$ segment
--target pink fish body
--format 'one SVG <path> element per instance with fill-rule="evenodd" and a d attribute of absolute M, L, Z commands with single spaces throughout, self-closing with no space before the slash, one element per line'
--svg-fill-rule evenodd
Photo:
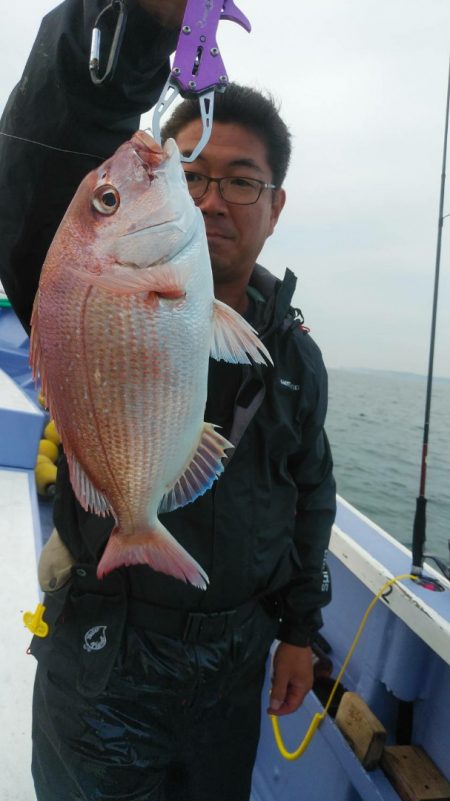
<path fill-rule="evenodd" d="M 205 589 L 207 574 L 158 520 L 158 511 L 170 511 L 192 501 L 207 490 L 223 470 L 222 459 L 229 444 L 212 425 L 204 422 L 209 357 L 248 364 L 247 352 L 258 363 L 271 358 L 249 325 L 234 310 L 214 299 L 211 269 L 202 215 L 189 196 L 175 143 L 171 139 L 162 150 L 146 133 L 138 132 L 107 161 L 83 180 L 52 242 L 43 269 L 32 317 L 31 358 L 35 375 L 40 373 L 43 391 L 63 443 L 74 491 L 82 507 L 100 515 L 113 514 L 116 523 L 98 567 L 99 577 L 122 565 L 144 564 Z"/>

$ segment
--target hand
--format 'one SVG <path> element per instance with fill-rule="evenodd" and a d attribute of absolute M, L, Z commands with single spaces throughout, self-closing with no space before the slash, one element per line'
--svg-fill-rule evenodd
<path fill-rule="evenodd" d="M 180 28 L 183 19 L 187 0 L 138 0 L 139 5 L 146 11 L 157 18 L 161 25 L 168 28 Z"/>
<path fill-rule="evenodd" d="M 295 646 L 290 644 L 281 642 L 278 646 L 273 658 L 273 671 L 270 704 L 267 713 L 279 716 L 292 713 L 298 709 L 307 694 L 313 686 L 313 665 L 311 648 Z"/>

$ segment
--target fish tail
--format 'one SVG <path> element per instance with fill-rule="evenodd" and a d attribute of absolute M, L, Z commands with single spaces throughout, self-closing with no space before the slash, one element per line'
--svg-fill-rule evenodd
<path fill-rule="evenodd" d="M 158 520 L 155 525 L 132 535 L 121 534 L 119 529 L 114 529 L 109 539 L 105 550 L 97 568 L 97 577 L 102 578 L 116 568 L 123 566 L 146 564 L 156 571 L 172 576 L 201 589 L 206 589 L 209 582 L 208 575 Z"/>

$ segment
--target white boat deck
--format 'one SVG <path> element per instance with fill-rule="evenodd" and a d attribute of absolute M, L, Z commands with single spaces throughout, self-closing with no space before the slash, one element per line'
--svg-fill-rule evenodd
<path fill-rule="evenodd" d="M 0 711 L 2 746 L 0 753 L 0 801 L 33 801 L 35 797 L 30 771 L 31 749 L 30 725 L 32 692 L 35 664 L 34 658 L 26 653 L 32 636 L 22 622 L 23 611 L 34 610 L 39 600 L 39 594 L 36 573 L 36 532 L 37 514 L 33 472 L 0 468 L 0 538 L 2 573 L 1 596 L 2 635 L 0 639 Z"/>

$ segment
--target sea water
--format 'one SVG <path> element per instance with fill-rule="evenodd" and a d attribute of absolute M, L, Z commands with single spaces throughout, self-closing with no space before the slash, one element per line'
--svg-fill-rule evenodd
<path fill-rule="evenodd" d="M 338 493 L 405 545 L 411 547 L 416 500 L 419 488 L 426 392 L 426 378 L 409 374 L 329 369 L 329 406 L 326 428 L 333 452 Z M 427 509 L 426 552 L 434 554 L 447 561 L 449 556 L 448 541 L 450 537 L 450 379 L 436 379 L 433 387 L 426 484 Z"/>

